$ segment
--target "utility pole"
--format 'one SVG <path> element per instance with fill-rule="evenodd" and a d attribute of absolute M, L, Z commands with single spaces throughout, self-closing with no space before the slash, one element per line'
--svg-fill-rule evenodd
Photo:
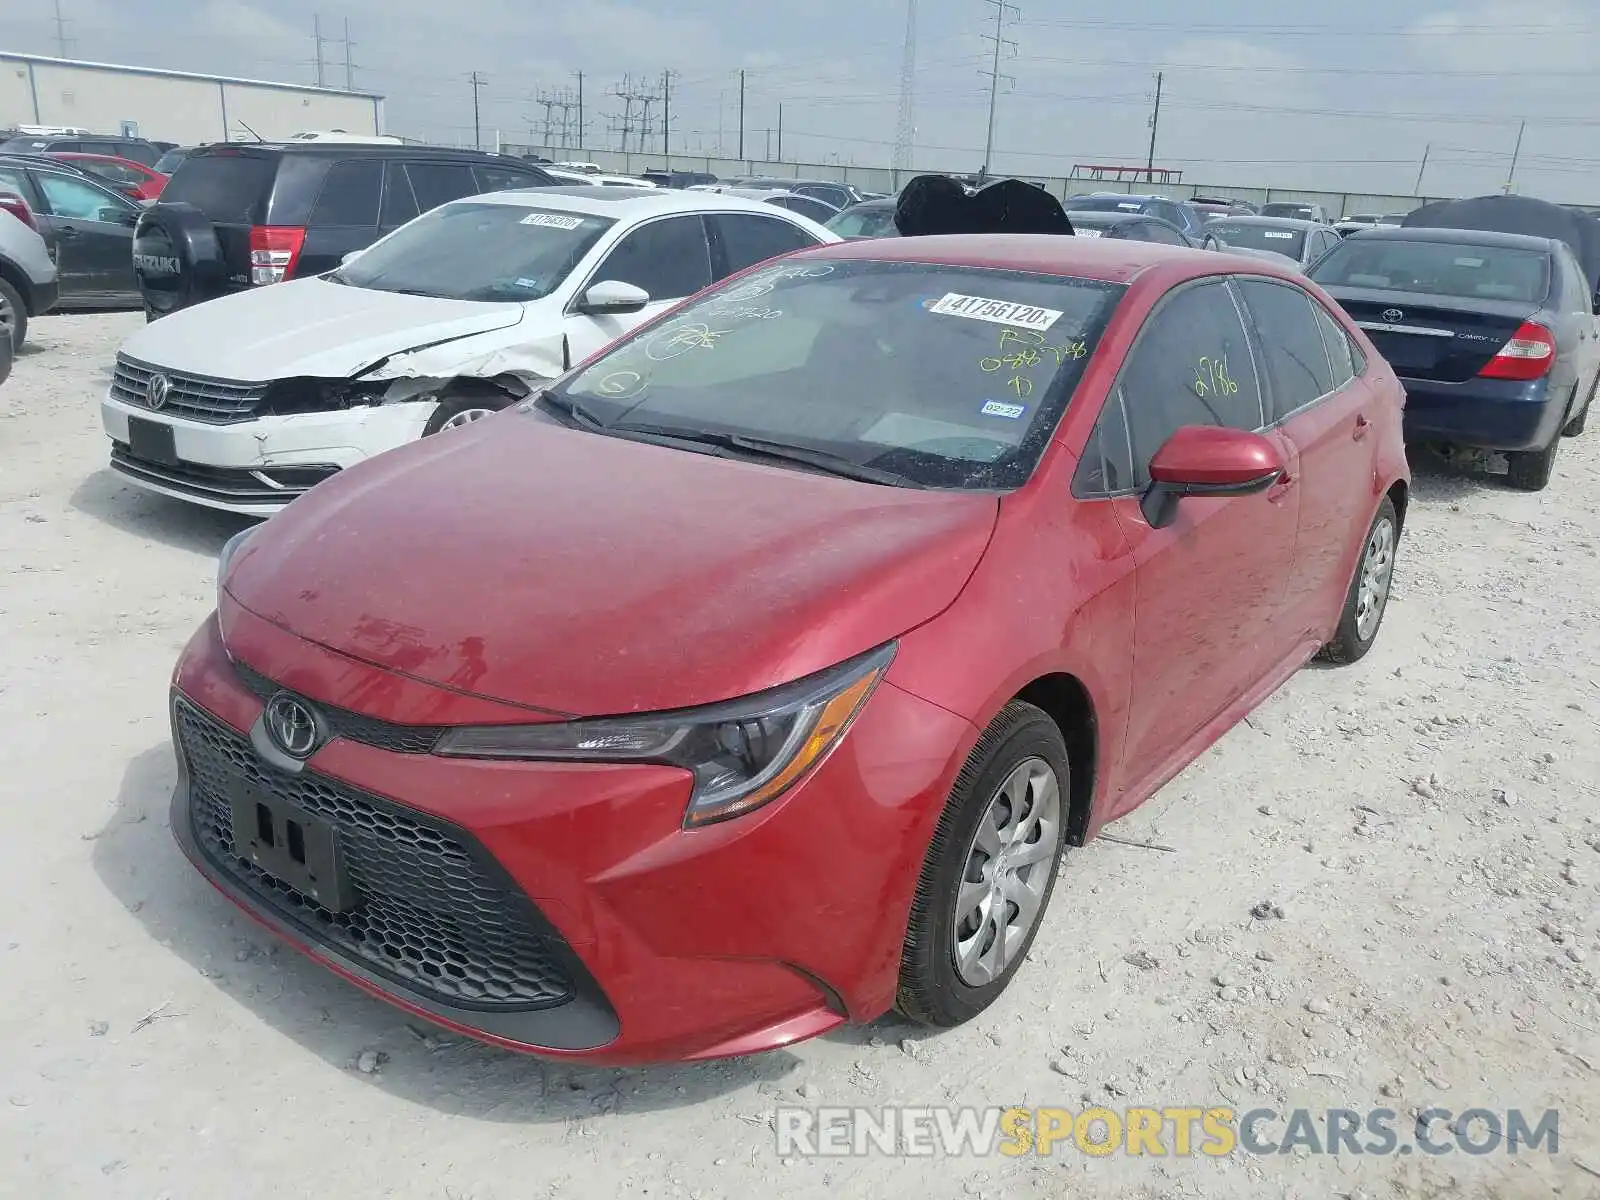
<path fill-rule="evenodd" d="M 320 32 L 320 17 L 314 14 L 314 39 L 316 55 L 316 87 L 325 87 L 324 45 L 327 40 Z"/>
<path fill-rule="evenodd" d="M 670 160 L 670 114 L 671 83 L 674 72 L 670 69 L 663 72 L 662 81 L 662 95 L 663 113 L 662 120 L 663 154 Z"/>
<path fill-rule="evenodd" d="M 1163 73 L 1159 71 L 1156 76 L 1156 85 L 1154 105 L 1153 111 L 1149 121 L 1151 130 L 1147 166 L 1147 182 L 1154 182 L 1154 163 L 1162 93 Z"/>
<path fill-rule="evenodd" d="M 1515 176 L 1520 157 L 1520 150 L 1527 123 L 1524 118 L 1520 123 L 1507 182 L 1503 190 L 1505 194 L 1510 194 L 1514 187 Z"/>
<path fill-rule="evenodd" d="M 579 150 L 583 149 L 585 137 L 584 98 L 584 75 L 582 71 L 576 72 L 577 86 L 577 146 Z"/>
<path fill-rule="evenodd" d="M 1008 10 L 1020 16 L 1020 9 L 1004 0 L 985 0 L 986 4 L 992 5 L 995 10 L 994 34 L 982 36 L 994 44 L 991 70 L 979 73 L 989 77 L 991 81 L 986 139 L 983 162 L 979 175 L 980 182 L 987 180 L 992 157 L 996 118 L 998 92 L 1002 79 L 1015 83 L 1014 79 L 1002 75 L 999 69 L 1002 47 L 1010 46 L 1014 52 L 1017 44 L 1002 39 L 1003 21 Z"/>
<path fill-rule="evenodd" d="M 482 150 L 481 135 L 480 110 L 480 92 L 487 82 L 479 71 L 474 70 L 469 77 L 473 90 L 474 142 L 474 149 Z"/>
<path fill-rule="evenodd" d="M 354 92 L 354 69 L 352 53 L 353 44 L 350 37 L 350 29 L 348 17 L 344 21 L 344 38 L 346 91 Z"/>
<path fill-rule="evenodd" d="M 907 11 L 901 70 L 896 132 L 892 166 L 897 171 L 909 170 L 915 131 L 914 110 L 915 106 L 916 41 L 917 0 L 907 0 Z"/>
<path fill-rule="evenodd" d="M 746 74 L 744 69 L 739 70 L 739 93 L 738 152 L 737 156 L 740 160 L 744 160 L 745 108 Z"/>
<path fill-rule="evenodd" d="M 781 101 L 778 105 L 777 132 L 777 161 L 783 162 L 783 105 Z"/>
<path fill-rule="evenodd" d="M 1418 197 L 1422 196 L 1422 186 L 1423 178 L 1431 152 L 1431 143 L 1428 143 L 1425 148 L 1414 189 L 1414 195 Z"/>
<path fill-rule="evenodd" d="M 54 21 L 56 29 L 56 39 L 59 57 L 67 58 L 74 39 L 67 37 L 67 27 L 70 22 L 64 17 L 61 0 L 55 0 L 54 9 Z"/>

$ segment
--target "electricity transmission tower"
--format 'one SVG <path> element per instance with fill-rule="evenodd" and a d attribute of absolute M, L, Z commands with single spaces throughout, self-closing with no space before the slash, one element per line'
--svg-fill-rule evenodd
<path fill-rule="evenodd" d="M 635 142 L 638 150 L 643 151 L 655 128 L 650 109 L 662 101 L 662 95 L 655 84 L 636 83 L 631 76 L 627 76 L 613 88 L 613 95 L 624 103 L 620 121 L 612 119 L 612 131 L 620 133 L 619 149 L 625 152 L 631 148 L 630 139 Z"/>
<path fill-rule="evenodd" d="M 901 72 L 896 132 L 892 163 L 894 170 L 906 170 L 910 168 L 915 125 L 916 24 L 917 12 L 917 0 L 907 0 L 905 36 Z"/>
<path fill-rule="evenodd" d="M 573 145 L 577 113 L 581 105 L 570 88 L 542 89 L 536 94 L 534 102 L 544 108 L 542 146 L 567 148 Z"/>
<path fill-rule="evenodd" d="M 983 35 L 984 41 L 993 41 L 993 57 L 991 69 L 979 72 L 990 79 L 990 90 L 986 139 L 983 161 L 979 176 L 980 180 L 987 180 L 992 157 L 998 94 L 1002 80 L 1013 86 L 1016 82 L 1014 77 L 1002 74 L 999 69 L 1002 48 L 1008 48 L 1013 55 L 1017 52 L 1017 44 L 1002 37 L 1003 24 L 1008 13 L 1020 17 L 1020 9 L 1006 0 L 983 0 L 995 9 L 994 33 Z"/>

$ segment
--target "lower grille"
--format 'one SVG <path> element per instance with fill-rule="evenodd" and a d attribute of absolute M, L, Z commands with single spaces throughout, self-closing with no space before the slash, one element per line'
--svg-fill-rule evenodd
<path fill-rule="evenodd" d="M 460 831 L 311 771 L 290 777 L 264 767 L 245 738 L 215 722 L 181 697 L 174 701 L 176 736 L 188 770 L 190 813 L 197 842 L 210 862 L 274 915 L 340 953 L 438 1003 L 486 1011 L 550 1008 L 573 999 L 574 982 L 563 964 L 571 959 L 570 947 L 496 865 Z M 232 826 L 232 797 L 244 788 L 263 792 L 330 824 L 338 841 L 356 901 L 344 913 L 331 912 L 238 854 Z"/>
<path fill-rule="evenodd" d="M 324 479 L 336 474 L 340 468 L 334 465 L 261 468 L 257 469 L 217 467 L 194 463 L 167 464 L 135 457 L 124 443 L 114 442 L 110 462 L 113 469 L 132 478 L 154 483 L 195 498 L 243 504 L 286 504 Z M 268 483 L 262 476 L 268 472 L 274 483 Z"/>

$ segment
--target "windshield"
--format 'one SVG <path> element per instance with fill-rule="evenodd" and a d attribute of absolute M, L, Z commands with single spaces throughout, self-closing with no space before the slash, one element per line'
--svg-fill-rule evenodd
<path fill-rule="evenodd" d="M 1207 224 L 1206 233 L 1229 247 L 1239 247 L 1273 251 L 1300 260 L 1305 242 L 1305 231 L 1248 223 L 1214 220 Z"/>
<path fill-rule="evenodd" d="M 1260 215 L 1310 220 L 1316 218 L 1316 211 L 1314 207 L 1307 205 L 1283 204 L 1267 204 L 1262 207 Z"/>
<path fill-rule="evenodd" d="M 920 486 L 965 489 L 1018 487 L 1028 479 L 1084 371 L 1123 287 L 1096 281 L 1019 272 L 912 263 L 800 261 L 756 271 L 691 301 L 664 323 L 646 327 L 620 343 L 557 390 L 608 425 L 743 435 L 810 450 L 901 476 Z"/>
<path fill-rule="evenodd" d="M 842 238 L 869 238 L 898 236 L 898 231 L 894 223 L 895 210 L 893 206 L 864 206 L 843 211 L 827 222 L 826 227 Z"/>
<path fill-rule="evenodd" d="M 458 300 L 492 302 L 525 302 L 545 297 L 562 283 L 614 221 L 608 218 L 514 205 L 467 201 L 448 204 L 417 218 L 337 270 L 338 280 L 359 287 Z"/>
<path fill-rule="evenodd" d="M 1144 213 L 1145 203 L 1138 200 L 1121 199 L 1114 197 L 1073 197 L 1066 207 L 1073 212 L 1111 212 Z"/>
<path fill-rule="evenodd" d="M 1538 250 L 1356 235 L 1329 253 L 1315 268 L 1312 278 L 1321 285 L 1389 289 L 1444 296 L 1543 303 L 1549 291 L 1548 254 Z"/>

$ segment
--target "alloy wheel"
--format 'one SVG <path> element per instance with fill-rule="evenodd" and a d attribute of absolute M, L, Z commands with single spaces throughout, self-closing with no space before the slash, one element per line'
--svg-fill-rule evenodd
<path fill-rule="evenodd" d="M 1375 524 L 1369 536 L 1364 553 L 1357 596 L 1356 623 L 1357 634 L 1365 642 L 1374 636 L 1388 597 L 1394 561 L 1395 539 L 1393 522 L 1385 518 Z"/>

